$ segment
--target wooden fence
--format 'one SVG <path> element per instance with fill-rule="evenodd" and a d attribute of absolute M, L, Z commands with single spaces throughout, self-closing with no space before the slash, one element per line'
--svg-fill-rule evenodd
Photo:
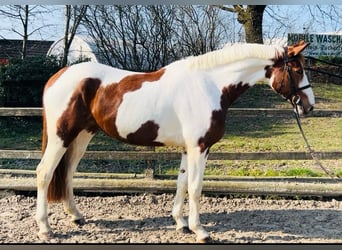
<path fill-rule="evenodd" d="M 204 182 L 203 191 L 206 193 L 233 193 L 244 194 L 285 195 L 342 196 L 342 183 L 337 180 L 326 178 L 237 178 L 213 176 L 206 176 Z M 176 187 L 175 176 L 159 176 L 153 175 L 153 170 L 151 174 L 147 175 L 127 174 L 97 174 L 95 173 L 91 174 L 79 173 L 75 176 L 74 181 L 75 189 L 79 191 L 112 192 L 163 192 L 174 191 Z M 133 151 L 86 151 L 84 159 L 111 160 L 180 160 L 180 153 L 174 152 Z M 209 160 L 307 160 L 311 159 L 311 155 L 307 152 L 252 152 L 238 153 L 224 152 L 222 153 L 214 152 L 209 155 Z M 13 190 L 35 190 L 35 178 L 34 171 L 14 170 L 0 170 L 0 190 L 8 189 Z M 0 150 L 0 159 L 40 159 L 41 155 L 41 151 L 29 150 Z M 245 116 L 255 116 L 256 111 L 264 116 L 285 115 L 291 115 L 292 110 L 286 109 L 281 110 L 277 109 L 236 109 L 230 109 L 231 113 L 237 112 L 241 113 Z M 41 108 L 0 108 L 0 116 L 41 116 L 42 111 Z M 342 159 L 342 152 L 339 151 L 335 152 L 317 152 L 317 156 L 321 159 L 325 160 L 332 159 Z M 342 110 L 316 110 L 313 116 L 331 116 L 338 117 L 342 116 Z"/>

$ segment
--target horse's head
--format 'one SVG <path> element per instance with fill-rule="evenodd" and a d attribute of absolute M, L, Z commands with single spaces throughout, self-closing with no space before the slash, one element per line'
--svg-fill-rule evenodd
<path fill-rule="evenodd" d="M 292 46 L 285 47 L 283 55 L 279 56 L 275 61 L 273 66 L 268 68 L 267 71 L 268 76 L 270 79 L 270 84 L 274 90 L 291 103 L 296 110 L 301 114 L 305 114 L 312 110 L 315 104 L 315 100 L 312 88 L 308 80 L 304 70 L 304 58 L 301 53 L 309 44 L 302 41 L 297 44 Z"/>

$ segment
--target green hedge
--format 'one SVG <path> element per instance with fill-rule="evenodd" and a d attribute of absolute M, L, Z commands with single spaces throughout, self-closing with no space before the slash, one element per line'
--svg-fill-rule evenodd
<path fill-rule="evenodd" d="M 38 107 L 42 105 L 41 100 L 43 88 L 48 79 L 56 72 L 60 69 L 59 62 L 56 57 L 30 57 L 32 58 L 18 59 L 10 59 L 8 64 L 0 66 L 0 106 L 17 107 Z"/>
<path fill-rule="evenodd" d="M 342 65 L 342 57 L 334 56 L 319 56 L 318 59 L 332 63 Z M 325 63 L 317 62 L 316 63 L 317 65 L 322 64 L 323 64 Z"/>

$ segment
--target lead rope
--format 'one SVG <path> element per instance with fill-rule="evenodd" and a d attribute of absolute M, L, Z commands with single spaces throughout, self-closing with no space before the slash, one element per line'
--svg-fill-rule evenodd
<path fill-rule="evenodd" d="M 325 167 L 323 165 L 320 161 L 316 155 L 315 151 L 312 149 L 306 137 L 302 128 L 297 105 L 295 105 L 294 113 L 299 129 L 304 140 L 311 156 L 312 158 L 316 163 L 327 175 L 333 179 L 337 180 L 341 180 L 341 176 L 337 175 L 337 174 L 335 175 L 329 170 Z"/>

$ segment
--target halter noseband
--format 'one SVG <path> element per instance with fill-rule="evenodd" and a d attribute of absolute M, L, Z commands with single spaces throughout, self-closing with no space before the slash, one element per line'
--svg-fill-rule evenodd
<path fill-rule="evenodd" d="M 284 72 L 285 70 L 287 74 L 290 81 L 291 90 L 291 94 L 288 96 L 283 98 L 290 101 L 293 105 L 297 105 L 301 103 L 301 99 L 299 95 L 298 96 L 298 91 L 306 89 L 311 87 L 311 84 L 298 88 L 297 88 L 293 79 L 292 74 L 291 66 L 289 66 L 289 62 L 293 61 L 295 57 L 289 58 L 288 55 L 288 47 L 285 47 L 284 50 Z M 280 84 L 282 85 L 284 80 L 284 76 Z"/>

